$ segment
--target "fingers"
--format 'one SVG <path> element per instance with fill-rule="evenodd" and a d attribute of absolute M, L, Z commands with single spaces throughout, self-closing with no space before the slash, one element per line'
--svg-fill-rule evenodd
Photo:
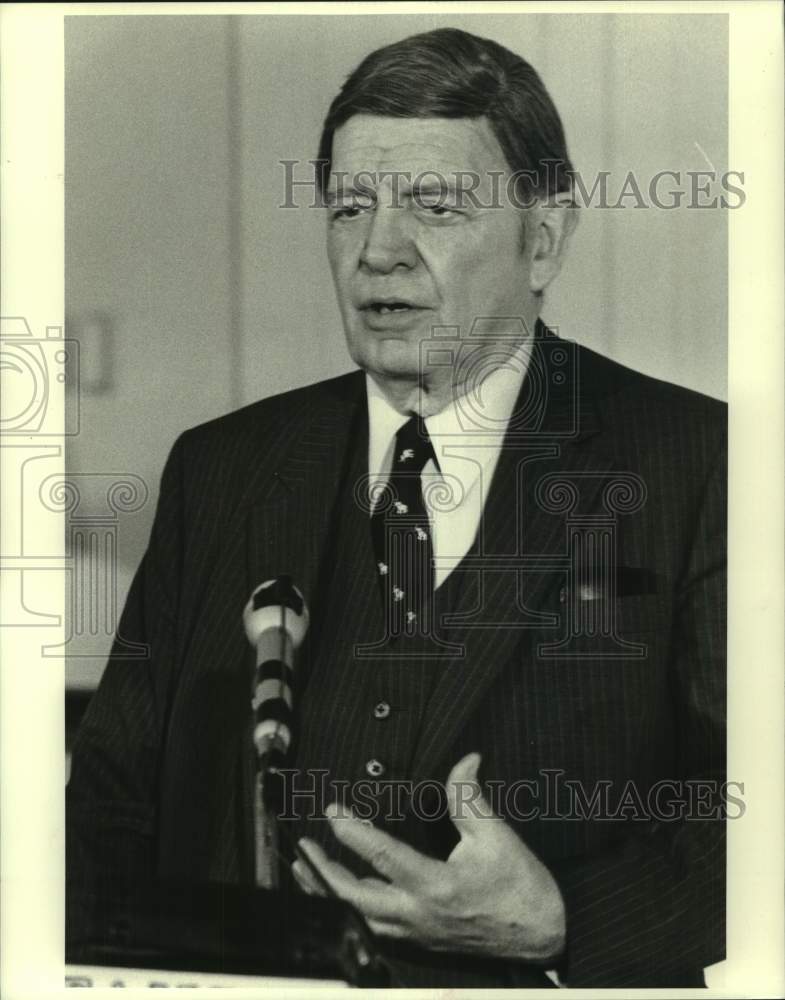
<path fill-rule="evenodd" d="M 440 863 L 436 862 L 381 830 L 359 820 L 336 803 L 332 803 L 324 810 L 337 839 L 369 863 L 380 874 L 391 882 L 405 888 L 413 888 L 432 877 Z"/>
<path fill-rule="evenodd" d="M 341 864 L 330 859 L 319 845 L 305 837 L 298 842 L 299 849 L 311 860 L 334 894 L 353 905 L 367 918 L 374 918 L 396 924 L 402 912 L 404 902 L 402 895 L 397 889 L 378 879 L 370 878 L 359 879 Z M 312 873 L 307 873 L 307 867 L 302 861 L 295 861 L 291 868 L 302 888 L 310 894 L 325 894 L 323 889 L 319 887 Z"/>
<path fill-rule="evenodd" d="M 482 793 L 478 777 L 478 772 L 481 759 L 479 753 L 470 753 L 459 761 L 452 769 L 447 779 L 446 787 L 449 815 L 462 839 L 468 836 L 478 835 L 490 822 L 501 822 Z"/>
<path fill-rule="evenodd" d="M 448 786 L 458 781 L 472 782 L 477 783 L 478 779 L 478 772 L 481 761 L 481 755 L 476 752 L 472 752 L 460 759 L 452 768 L 448 776 L 447 782 Z"/>
<path fill-rule="evenodd" d="M 309 895 L 319 896 L 323 897 L 327 895 L 327 891 L 317 879 L 309 868 L 303 861 L 298 859 L 292 863 L 291 870 L 300 888 Z"/>
<path fill-rule="evenodd" d="M 385 921 L 369 919 L 367 921 L 368 926 L 373 933 L 378 936 L 399 939 L 410 938 L 412 935 L 411 930 L 401 924 L 395 924 Z"/>
<path fill-rule="evenodd" d="M 299 849 L 317 870 L 334 894 L 347 898 L 346 893 L 353 891 L 358 879 L 342 865 L 330 859 L 321 847 L 315 842 L 309 839 L 303 838 L 298 843 Z M 292 867 L 300 873 L 301 877 L 305 877 L 307 885 L 316 887 L 317 881 L 312 872 L 307 872 L 307 866 L 301 861 L 296 861 Z"/>

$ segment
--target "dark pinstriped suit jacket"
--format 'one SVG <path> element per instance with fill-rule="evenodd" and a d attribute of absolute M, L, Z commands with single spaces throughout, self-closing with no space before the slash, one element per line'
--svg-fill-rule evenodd
<path fill-rule="evenodd" d="M 584 349 L 556 365 L 547 334 L 537 347 L 484 511 L 478 550 L 493 566 L 460 594 L 449 636 L 466 650 L 442 669 L 417 741 L 409 779 L 443 779 L 460 754 L 480 749 L 483 781 L 547 783 L 557 773 L 579 783 L 587 796 L 607 782 L 612 806 L 624 798 L 628 811 L 614 819 L 564 818 L 569 800 L 551 800 L 551 816 L 507 817 L 557 877 L 567 908 L 568 946 L 560 972 L 570 986 L 687 985 L 724 954 L 724 823 L 713 819 L 674 820 L 636 815 L 635 791 L 642 802 L 658 780 L 723 780 L 725 763 L 725 405 L 634 372 Z M 252 838 L 247 646 L 240 616 L 252 587 L 279 572 L 290 573 L 307 596 L 320 593 L 335 498 L 366 405 L 363 374 L 355 373 L 266 400 L 183 434 L 166 465 L 150 545 L 128 597 L 119 634 L 150 647 L 145 661 L 113 657 L 77 736 L 68 795 L 68 870 L 75 882 L 104 877 L 116 884 L 154 875 L 198 880 L 251 881 Z M 611 512 L 616 546 L 597 557 L 617 582 L 606 591 L 578 560 L 569 570 L 570 533 L 593 524 L 606 535 Z M 598 596 L 614 614 L 616 639 L 596 630 L 559 646 L 571 627 L 568 609 L 585 610 Z M 342 704 L 324 709 L 350 717 L 366 694 L 359 683 L 341 687 Z"/>

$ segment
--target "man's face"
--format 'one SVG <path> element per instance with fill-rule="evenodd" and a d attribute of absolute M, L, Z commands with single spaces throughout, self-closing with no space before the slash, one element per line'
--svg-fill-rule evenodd
<path fill-rule="evenodd" d="M 520 317 L 530 325 L 536 315 L 535 299 L 529 285 L 530 253 L 523 239 L 523 211 L 508 200 L 505 180 L 511 170 L 486 119 L 411 119 L 358 115 L 348 120 L 334 135 L 328 231 L 328 254 L 351 357 L 359 366 L 389 381 L 451 377 L 441 369 L 421 371 L 421 341 L 430 337 L 433 326 L 459 327 L 461 338 L 468 337 L 476 318 L 482 318 L 487 331 L 487 317 Z M 498 322 L 498 340 L 507 344 L 511 323 Z M 477 184 L 473 198 L 459 192 Z"/>

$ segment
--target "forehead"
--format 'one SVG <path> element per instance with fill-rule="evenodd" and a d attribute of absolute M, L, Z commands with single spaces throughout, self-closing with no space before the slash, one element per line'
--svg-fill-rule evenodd
<path fill-rule="evenodd" d="M 356 114 L 336 130 L 333 138 L 332 169 L 337 171 L 382 170 L 398 170 L 416 173 L 427 170 L 446 171 L 505 171 L 509 168 L 502 150 L 486 118 L 402 118 Z"/>

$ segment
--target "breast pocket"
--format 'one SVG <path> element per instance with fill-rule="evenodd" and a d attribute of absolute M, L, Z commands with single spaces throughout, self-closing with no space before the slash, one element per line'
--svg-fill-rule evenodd
<path fill-rule="evenodd" d="M 627 596 L 614 599 L 568 600 L 552 610 L 554 624 L 552 628 L 545 629 L 535 645 L 537 659 L 598 660 L 646 660 L 653 645 L 662 646 L 667 640 L 670 628 L 670 619 L 666 605 L 657 594 Z"/>

